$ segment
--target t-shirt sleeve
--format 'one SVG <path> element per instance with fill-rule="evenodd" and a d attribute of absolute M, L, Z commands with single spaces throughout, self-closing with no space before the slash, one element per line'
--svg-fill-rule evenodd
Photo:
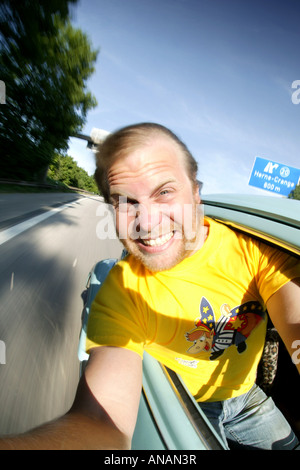
<path fill-rule="evenodd" d="M 296 257 L 268 245 L 260 244 L 260 255 L 258 265 L 258 269 L 256 282 L 261 296 L 265 304 L 266 304 L 270 297 L 288 282 L 296 278 L 300 278 L 300 260 Z"/>
<path fill-rule="evenodd" d="M 122 268 L 117 264 L 111 271 L 99 290 L 93 303 L 92 304 L 88 322 L 87 330 L 86 351 L 89 352 L 92 348 L 102 346 L 111 346 L 122 347 L 133 351 L 143 357 L 143 353 L 145 340 L 145 331 L 143 315 L 143 310 L 140 306 L 140 300 L 134 291 L 124 287 L 122 277 Z"/>

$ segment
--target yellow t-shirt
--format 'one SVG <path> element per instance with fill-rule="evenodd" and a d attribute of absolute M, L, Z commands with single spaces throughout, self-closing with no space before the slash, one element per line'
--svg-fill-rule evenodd
<path fill-rule="evenodd" d="M 209 219 L 204 222 L 209 225 L 209 235 L 202 248 L 170 270 L 152 273 L 130 255 L 116 265 L 109 274 L 92 305 L 88 326 L 86 350 L 103 345 L 123 347 L 136 352 L 142 357 L 144 350 L 180 375 L 197 401 L 214 401 L 223 400 L 246 393 L 255 382 L 257 366 L 263 349 L 267 322 L 265 310 L 266 303 L 270 296 L 291 279 L 300 276 L 300 266 L 298 260 L 263 243 Z"/>

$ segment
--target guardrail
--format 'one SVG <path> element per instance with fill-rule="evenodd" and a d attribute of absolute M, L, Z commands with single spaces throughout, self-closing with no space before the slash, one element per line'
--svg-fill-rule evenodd
<path fill-rule="evenodd" d="M 34 188 L 49 189 L 55 190 L 59 189 L 59 183 L 55 184 L 45 183 L 39 183 L 23 181 L 19 180 L 5 179 L 0 179 L 0 184 L 16 185 L 21 186 L 36 187 Z M 64 185 L 65 189 L 67 189 L 71 191 L 74 191 L 89 194 L 95 194 L 93 192 L 78 188 L 69 186 L 65 184 Z"/>
<path fill-rule="evenodd" d="M 57 187 L 57 186 L 52 184 L 46 183 L 39 183 L 29 182 L 20 180 L 6 179 L 2 179 L 1 177 L 0 182 L 0 184 L 16 185 L 25 186 L 37 187 L 53 189 Z"/>

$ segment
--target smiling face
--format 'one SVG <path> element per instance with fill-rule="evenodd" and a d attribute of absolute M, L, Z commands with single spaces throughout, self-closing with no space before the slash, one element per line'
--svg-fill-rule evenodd
<path fill-rule="evenodd" d="M 110 201 L 115 209 L 116 217 L 116 229 L 119 237 L 127 250 L 136 257 L 151 271 L 158 271 L 169 269 L 202 247 L 203 237 L 199 205 L 200 201 L 198 188 L 188 177 L 183 155 L 175 144 L 169 139 L 165 137 L 158 137 L 151 142 L 134 150 L 125 157 L 116 159 L 111 165 L 108 171 L 108 180 L 110 192 Z"/>

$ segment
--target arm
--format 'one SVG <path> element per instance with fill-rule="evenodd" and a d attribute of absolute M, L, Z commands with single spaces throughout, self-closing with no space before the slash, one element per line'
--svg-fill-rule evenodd
<path fill-rule="evenodd" d="M 289 282 L 278 290 L 276 293 L 271 296 L 267 303 L 267 308 L 271 319 L 275 327 L 278 331 L 285 345 L 291 356 L 295 353 L 295 346 L 294 345 L 300 342 L 300 280 L 299 278 Z M 300 365 L 298 362 L 297 367 L 300 373 Z"/>
<path fill-rule="evenodd" d="M 135 353 L 124 349 L 112 347 L 100 347 L 92 350 L 86 370 L 79 384 L 74 403 L 71 409 L 66 415 L 59 419 L 16 437 L 0 439 L 0 449 L 29 449 L 33 450 L 44 449 L 50 450 L 63 449 L 129 449 L 134 430 L 140 398 L 142 378 L 142 359 Z"/>

